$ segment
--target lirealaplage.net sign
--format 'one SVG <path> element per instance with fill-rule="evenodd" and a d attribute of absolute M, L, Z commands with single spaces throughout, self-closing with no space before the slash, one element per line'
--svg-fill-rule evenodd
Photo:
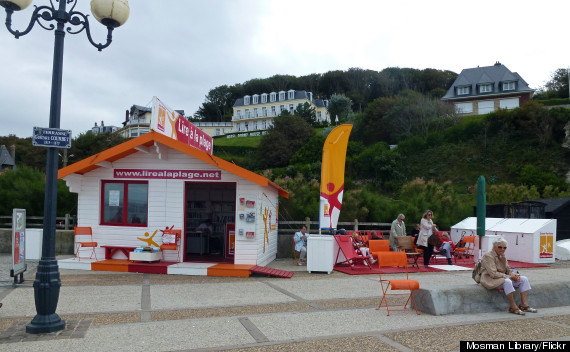
<path fill-rule="evenodd" d="M 221 170 L 193 170 L 171 169 L 114 169 L 114 178 L 120 179 L 124 178 L 135 179 L 181 179 L 204 180 L 221 180 Z"/>
<path fill-rule="evenodd" d="M 184 143 L 212 155 L 213 153 L 213 139 L 208 135 L 190 122 L 177 112 L 170 108 L 160 101 L 157 97 L 153 97 L 153 104 L 151 122 L 151 129 L 157 132 Z"/>

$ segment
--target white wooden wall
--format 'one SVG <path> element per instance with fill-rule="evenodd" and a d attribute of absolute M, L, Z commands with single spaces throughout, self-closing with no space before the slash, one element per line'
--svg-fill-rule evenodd
<path fill-rule="evenodd" d="M 113 180 L 113 168 L 140 169 L 172 169 L 219 170 L 214 166 L 173 149 L 162 147 L 160 155 L 168 160 L 159 159 L 153 147 L 149 148 L 150 153 L 138 152 L 103 167 L 94 170 L 84 175 L 70 175 L 64 178 L 72 192 L 78 193 L 78 226 L 89 226 L 93 228 L 94 240 L 100 244 L 134 246 L 147 245 L 136 237 L 145 238 L 145 233 L 151 235 L 156 231 L 154 241 L 160 245 L 162 240 L 161 230 L 174 225 L 174 229 L 183 229 L 180 260 L 183 261 L 184 235 L 184 221 L 185 211 L 184 196 L 185 192 L 184 185 L 187 180 L 148 180 L 149 187 L 148 202 L 148 227 L 100 226 L 100 216 L 101 180 Z M 240 221 L 236 210 L 236 234 L 235 263 L 264 265 L 275 259 L 277 251 L 277 229 L 269 233 L 269 243 L 265 242 L 265 251 L 263 251 L 264 231 L 264 223 L 260 211 L 260 205 L 273 211 L 271 223 L 276 223 L 276 206 L 278 202 L 278 192 L 272 187 L 263 187 L 223 170 L 222 169 L 221 180 L 207 182 L 236 182 L 236 209 L 238 209 L 240 195 L 256 201 L 255 240 L 241 238 L 238 234 Z M 173 251 L 165 251 L 165 261 L 176 261 L 178 255 Z M 96 248 L 98 259 L 104 259 L 104 248 Z M 117 253 L 114 258 L 121 258 L 122 253 Z"/>
<path fill-rule="evenodd" d="M 236 249 L 235 264 L 253 264 L 262 266 L 268 264 L 276 258 L 277 250 L 277 230 L 276 217 L 278 197 L 277 191 L 271 188 L 264 188 L 255 184 L 249 183 L 238 188 L 236 208 Z M 254 211 L 256 221 L 252 224 L 246 222 L 238 217 L 240 213 L 245 213 Z M 255 201 L 255 208 L 250 208 L 240 206 L 239 201 L 240 198 Z M 268 218 L 267 222 L 268 238 L 265 237 L 265 228 L 266 224 L 262 218 L 266 208 L 272 214 L 270 223 Z M 248 231 L 254 231 L 254 239 L 250 239 L 245 236 Z M 271 231 L 271 224 L 275 224 L 275 230 Z M 244 229 L 244 235 L 239 234 L 240 229 Z"/>

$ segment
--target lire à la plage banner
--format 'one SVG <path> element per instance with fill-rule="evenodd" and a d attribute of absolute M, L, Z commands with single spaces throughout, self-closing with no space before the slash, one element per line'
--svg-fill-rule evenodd
<path fill-rule="evenodd" d="M 320 229 L 332 229 L 337 227 L 338 220 L 342 204 L 344 185 L 345 162 L 347 146 L 349 137 L 352 127 L 350 124 L 343 124 L 332 130 L 327 137 L 324 144 L 323 149 L 321 172 L 321 176 L 319 222 Z"/>
<path fill-rule="evenodd" d="M 194 125 L 177 112 L 166 105 L 156 97 L 153 97 L 153 104 L 151 118 L 151 129 L 157 132 L 184 143 L 212 155 L 213 153 L 213 139 L 207 134 Z"/>

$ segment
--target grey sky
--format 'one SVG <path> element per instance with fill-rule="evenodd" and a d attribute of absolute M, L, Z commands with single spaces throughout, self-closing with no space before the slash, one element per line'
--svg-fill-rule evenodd
<path fill-rule="evenodd" d="M 568 30 L 565 19 L 570 9 L 569 1 L 465 1 L 397 1 L 359 0 L 345 1 L 327 0 L 130 0 L 130 20 L 114 32 L 111 46 L 99 53 L 88 41 L 84 34 L 66 35 L 65 46 L 61 128 L 73 130 L 73 136 L 83 133 L 102 120 L 108 125 L 120 126 L 126 111 L 133 104 L 148 106 L 155 95 L 173 109 L 183 109 L 189 116 L 196 111 L 210 89 L 223 84 L 230 85 L 277 74 L 303 75 L 357 67 L 379 71 L 387 67 L 432 68 L 459 72 L 464 68 L 493 65 L 497 60 L 519 74 L 534 88 L 542 86 L 553 70 L 570 65 L 570 49 L 564 39 Z M 30 137 L 34 126 L 48 127 L 53 51 L 53 33 L 36 26 L 31 33 L 17 40 L 4 27 L 5 13 L 1 8 L 0 17 L 0 135 L 15 134 L 20 137 Z M 49 0 L 34 0 L 31 7 L 13 15 L 13 28 L 22 30 L 26 27 L 35 5 L 49 5 Z M 94 39 L 98 42 L 105 41 L 106 29 L 90 16 Z M 89 0 L 79 0 L 77 10 L 90 15 Z"/>

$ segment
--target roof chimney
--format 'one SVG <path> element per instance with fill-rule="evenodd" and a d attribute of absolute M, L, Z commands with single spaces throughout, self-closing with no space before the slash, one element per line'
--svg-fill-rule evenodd
<path fill-rule="evenodd" d="M 96 121 L 94 125 L 96 128 L 98 126 Z"/>
<path fill-rule="evenodd" d="M 101 126 L 104 126 L 104 121 L 102 119 L 101 124 Z"/>
<path fill-rule="evenodd" d="M 14 144 L 10 146 L 10 154 L 14 163 L 15 163 L 16 159 L 15 156 L 16 144 L 15 146 Z"/>
<path fill-rule="evenodd" d="M 502 64 L 498 61 L 497 60 L 494 66 L 499 66 Z"/>

